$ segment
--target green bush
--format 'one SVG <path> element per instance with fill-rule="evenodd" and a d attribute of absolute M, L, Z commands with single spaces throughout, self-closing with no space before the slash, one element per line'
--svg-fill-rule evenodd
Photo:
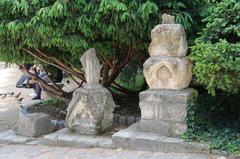
<path fill-rule="evenodd" d="M 224 40 L 220 41 L 220 42 L 213 44 L 209 42 L 207 43 L 200 43 L 192 47 L 191 59 L 194 63 L 193 71 L 196 77 L 198 83 L 206 85 L 209 92 L 213 95 L 215 95 L 215 88 L 223 90 L 229 92 L 236 92 L 240 90 L 240 43 L 236 44 L 231 44 Z"/>
<path fill-rule="evenodd" d="M 240 117 L 240 103 L 239 94 L 235 95 L 231 95 L 223 93 L 219 93 L 214 97 L 205 93 L 205 94 L 201 95 L 197 98 L 193 99 L 189 101 L 188 110 L 188 114 L 186 119 L 188 127 L 188 129 L 184 135 L 182 136 L 184 140 L 191 141 L 195 141 L 207 143 L 209 144 L 211 149 L 225 151 L 230 154 L 240 154 L 240 126 L 239 124 L 240 120 L 239 115 Z"/>
<path fill-rule="evenodd" d="M 206 25 L 202 32 L 201 31 L 200 37 L 195 40 L 195 44 L 192 48 L 192 52 L 190 57 L 193 62 L 194 66 L 193 72 L 196 77 L 198 83 L 205 85 L 211 94 L 215 95 L 215 89 L 220 89 L 229 92 L 238 92 L 240 89 L 240 2 L 237 0 L 224 0 L 220 3 L 216 4 L 209 13 L 208 17 L 207 17 L 202 21 L 206 22 Z"/>

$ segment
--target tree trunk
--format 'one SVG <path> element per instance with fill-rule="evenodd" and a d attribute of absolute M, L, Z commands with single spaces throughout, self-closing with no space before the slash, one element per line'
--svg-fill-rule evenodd
<path fill-rule="evenodd" d="M 102 75 L 101 85 L 105 86 L 109 77 L 108 74 L 109 76 L 110 66 L 107 64 L 103 64 L 103 68 Z"/>

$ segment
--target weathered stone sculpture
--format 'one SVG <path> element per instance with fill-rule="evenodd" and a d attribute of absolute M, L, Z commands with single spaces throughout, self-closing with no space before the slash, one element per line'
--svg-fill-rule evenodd
<path fill-rule="evenodd" d="M 85 71 L 85 75 L 87 83 L 87 87 L 77 89 L 74 93 L 72 100 L 68 106 L 67 115 L 65 123 L 66 127 L 71 131 L 77 132 L 81 134 L 90 135 L 95 135 L 103 132 L 112 127 L 113 117 L 113 112 L 115 105 L 111 93 L 107 89 L 103 87 L 99 84 L 100 72 L 100 63 L 96 55 L 95 49 L 90 49 L 85 52 L 81 59 L 82 64 Z"/>
<path fill-rule="evenodd" d="M 160 57 L 152 57 L 154 58 L 149 58 L 144 64 L 144 73 L 146 80 L 148 84 L 151 89 L 162 89 L 177 90 L 181 90 L 188 87 L 192 78 L 191 64 L 190 60 L 186 57 L 178 58 L 179 57 L 174 58 L 166 57 L 158 58 Z"/>
<path fill-rule="evenodd" d="M 174 17 L 170 18 L 167 17 L 169 16 L 163 15 L 163 24 L 158 24 L 160 25 L 155 26 L 151 33 L 151 38 L 152 40 L 149 49 L 149 53 L 151 57 L 181 57 L 186 56 L 187 51 L 187 47 L 186 34 L 182 25 L 180 24 L 174 24 Z M 164 19 L 164 18 L 166 18 L 168 19 Z"/>
<path fill-rule="evenodd" d="M 88 50 L 87 49 L 86 53 L 85 53 L 81 56 L 80 60 L 86 73 L 85 74 L 86 81 L 88 85 L 98 85 L 99 83 L 100 74 L 101 66 L 99 61 L 96 55 L 95 49 L 92 48 Z"/>
<path fill-rule="evenodd" d="M 190 60 L 186 57 L 187 51 L 187 46 L 186 35 L 183 26 L 180 24 L 173 24 L 174 17 L 169 15 L 163 14 L 163 24 L 155 26 L 151 33 L 152 40 L 149 49 L 150 58 L 144 63 L 144 73 L 146 80 L 148 84 L 151 89 L 161 89 L 180 90 L 188 87 L 192 78 L 192 73 L 191 69 L 192 67 Z"/>
<path fill-rule="evenodd" d="M 195 90 L 190 88 L 186 89 L 189 85 L 192 78 L 192 66 L 188 57 L 186 57 L 187 51 L 187 46 L 186 35 L 183 26 L 180 24 L 174 24 L 174 17 L 166 14 L 164 14 L 162 24 L 155 26 L 151 33 L 152 40 L 149 49 L 150 58 L 144 63 L 144 75 L 148 84 L 150 89 L 140 93 L 140 105 L 142 117 L 139 124 L 140 130 L 154 132 L 166 136 L 177 136 L 184 132 L 187 128 L 185 121 L 185 118 L 187 114 L 186 108 L 188 99 L 197 94 Z"/>

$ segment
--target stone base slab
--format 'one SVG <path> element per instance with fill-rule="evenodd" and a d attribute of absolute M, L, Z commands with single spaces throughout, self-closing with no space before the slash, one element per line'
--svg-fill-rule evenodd
<path fill-rule="evenodd" d="M 19 115 L 19 119 L 14 129 L 15 133 L 22 136 L 31 137 L 37 137 L 53 132 L 54 128 L 54 126 L 51 121 L 49 115 L 44 113 L 29 113 L 27 114 L 21 114 Z"/>
<path fill-rule="evenodd" d="M 54 146 L 74 147 L 84 148 L 95 147 L 108 148 L 112 148 L 112 141 L 111 136 L 109 137 L 97 136 L 81 135 L 77 133 L 72 133 L 66 128 L 63 129 L 58 131 L 54 133 L 47 135 L 40 139 L 41 144 L 45 145 Z"/>
<path fill-rule="evenodd" d="M 130 149 L 134 150 L 155 151 L 159 152 L 178 153 L 187 153 L 198 154 L 203 153 L 205 154 L 210 153 L 210 149 L 209 149 L 208 145 L 198 143 L 188 142 L 184 142 L 183 140 L 176 138 L 172 138 L 159 135 L 159 134 L 147 132 L 143 132 L 139 130 L 137 124 L 139 123 L 137 123 L 127 128 L 129 129 L 122 130 L 114 134 L 112 137 L 113 146 L 119 148 Z"/>
<path fill-rule="evenodd" d="M 155 133 L 159 134 L 163 136 L 171 136 L 176 137 L 185 132 L 187 128 L 186 124 L 185 119 L 187 115 L 187 108 L 188 100 L 197 95 L 197 91 L 193 89 L 190 88 L 179 91 L 163 90 L 155 89 L 151 89 L 140 93 L 140 103 L 139 103 L 141 110 L 141 114 L 142 116 L 139 125 L 139 129 L 142 131 Z"/>

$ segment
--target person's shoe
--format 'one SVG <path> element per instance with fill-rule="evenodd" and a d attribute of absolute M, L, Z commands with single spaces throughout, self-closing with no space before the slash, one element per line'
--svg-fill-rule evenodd
<path fill-rule="evenodd" d="M 21 103 L 24 98 L 23 97 L 16 99 L 19 100 L 17 101 Z"/>
<path fill-rule="evenodd" d="M 26 83 L 26 88 L 32 88 L 32 85 L 28 83 L 27 85 Z"/>
<path fill-rule="evenodd" d="M 15 87 L 17 88 L 24 88 L 26 87 L 22 85 L 18 85 L 18 86 Z"/>
<path fill-rule="evenodd" d="M 18 98 L 20 97 L 21 93 L 20 91 L 19 93 L 15 95 L 15 98 L 19 99 Z"/>
<path fill-rule="evenodd" d="M 41 100 L 41 98 L 39 97 L 36 97 L 32 98 L 32 100 Z"/>
<path fill-rule="evenodd" d="M 31 93 L 27 96 L 34 97 L 36 96 L 36 93 Z"/>

